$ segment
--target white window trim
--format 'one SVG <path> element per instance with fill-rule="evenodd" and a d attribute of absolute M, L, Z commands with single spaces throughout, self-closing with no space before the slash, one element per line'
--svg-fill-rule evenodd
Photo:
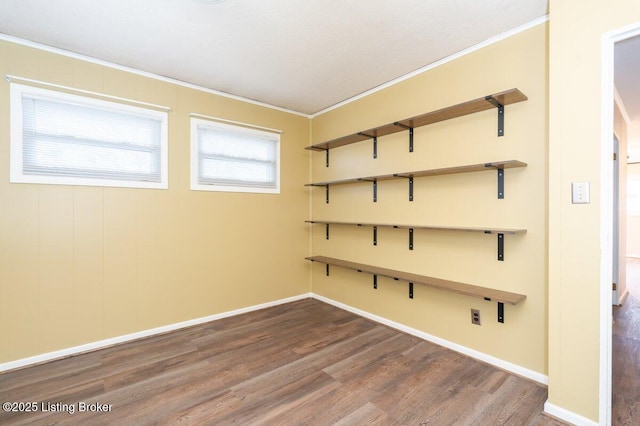
<path fill-rule="evenodd" d="M 35 87 L 12 83 L 10 84 L 10 183 L 52 184 L 61 185 L 113 187 L 156 189 L 168 189 L 168 115 L 167 111 L 161 111 L 144 108 L 82 96 Z M 83 105 L 98 107 L 150 116 L 161 120 L 160 163 L 161 170 L 160 175 L 160 182 L 151 182 L 115 179 L 110 179 L 64 176 L 38 175 L 28 175 L 23 173 L 23 118 L 22 97 L 25 93 Z"/>
<path fill-rule="evenodd" d="M 257 193 L 280 194 L 280 167 L 281 169 L 280 148 L 281 142 L 280 137 L 281 131 L 266 128 L 222 119 L 218 119 L 198 114 L 191 114 L 191 190 L 202 191 L 232 192 L 249 193 Z M 255 135 L 268 137 L 276 142 L 276 156 L 277 160 L 276 171 L 276 184 L 274 188 L 269 188 L 253 186 L 229 185 L 203 184 L 199 183 L 199 153 L 198 126 L 202 124 L 218 128 L 244 132 Z"/>

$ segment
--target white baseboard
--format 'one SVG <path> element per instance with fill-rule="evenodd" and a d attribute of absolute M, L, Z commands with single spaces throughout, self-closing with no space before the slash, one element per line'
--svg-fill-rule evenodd
<path fill-rule="evenodd" d="M 62 358 L 111 346 L 175 330 L 216 320 L 246 313 L 312 297 L 312 292 L 274 301 L 239 309 L 181 322 L 146 330 L 77 346 L 38 355 L 4 363 L 0 363 L 0 372 L 11 370 Z"/>
<path fill-rule="evenodd" d="M 486 354 L 443 339 L 410 327 L 313 293 L 307 293 L 300 295 L 235 310 L 221 313 L 155 328 L 55 351 L 0 364 L 0 372 L 54 360 L 119 344 L 195 325 L 271 307 L 307 298 L 313 298 L 369 319 L 442 346 L 545 385 L 548 384 L 548 376 L 539 373 Z"/>
<path fill-rule="evenodd" d="M 0 372 L 11 370 L 67 357 L 74 355 L 99 349 L 187 327 L 275 306 L 308 298 L 313 298 L 369 319 L 442 346 L 542 384 L 547 385 L 549 380 L 547 376 L 534 371 L 429 334 L 407 326 L 314 293 L 307 293 L 300 295 L 239 309 L 190 320 L 90 343 L 4 363 L 0 363 Z M 578 426 L 596 426 L 597 423 L 547 401 L 544 406 L 545 413 Z"/>
<path fill-rule="evenodd" d="M 545 385 L 548 385 L 548 376 L 475 350 L 429 334 L 424 332 L 359 309 L 325 297 L 314 293 L 311 294 L 313 298 L 380 323 L 428 341 L 490 364 L 499 368 Z"/>
<path fill-rule="evenodd" d="M 593 421 L 577 414 L 546 401 L 544 405 L 544 412 L 550 415 L 559 419 L 577 426 L 597 426 L 598 422 Z"/>

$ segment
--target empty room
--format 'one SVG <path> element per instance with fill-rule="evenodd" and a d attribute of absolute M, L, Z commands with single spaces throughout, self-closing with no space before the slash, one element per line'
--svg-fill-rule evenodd
<path fill-rule="evenodd" d="M 625 238 L 617 238 L 618 199 L 625 195 L 626 167 L 619 171 L 611 160 L 616 138 L 619 157 L 640 147 L 639 94 L 620 82 L 640 71 L 640 59 L 622 70 L 614 60 L 616 44 L 640 35 L 640 3 L 633 1 L 506 0 L 472 1 L 114 0 L 106 2 L 83 1 L 7 0 L 0 2 L 0 410 L 1 424 L 161 424 L 600 425 L 640 423 L 640 402 L 630 395 L 614 406 L 612 390 L 620 380 L 640 385 L 612 367 L 613 306 L 626 303 L 614 290 L 628 288 L 618 266 L 626 264 Z"/>

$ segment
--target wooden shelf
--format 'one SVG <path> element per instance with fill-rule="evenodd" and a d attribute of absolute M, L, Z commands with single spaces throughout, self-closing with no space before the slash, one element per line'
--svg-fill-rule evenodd
<path fill-rule="evenodd" d="M 526 233 L 526 229 L 499 228 L 463 227 L 435 226 L 400 224 L 386 224 L 378 223 L 356 222 L 330 221 L 320 220 L 308 220 L 304 223 L 318 224 L 341 225 L 366 226 L 375 227 L 386 227 L 400 229 L 417 229 L 443 231 L 477 232 L 487 234 L 508 234 L 513 235 Z"/>
<path fill-rule="evenodd" d="M 405 272 L 364 264 L 323 256 L 312 256 L 305 259 L 315 262 L 323 263 L 327 265 L 327 276 L 329 273 L 329 265 L 340 267 L 370 274 L 375 277 L 380 276 L 386 277 L 410 283 L 409 297 L 413 299 L 413 288 L 412 284 L 416 283 L 446 291 L 483 299 L 489 301 L 493 301 L 498 303 L 498 322 L 504 322 L 504 318 L 503 303 L 515 305 L 527 299 L 525 295 L 509 292 L 473 285 Z M 378 282 L 374 279 L 374 284 Z"/>
<path fill-rule="evenodd" d="M 509 235 L 522 234 L 526 233 L 526 229 L 487 228 L 465 227 L 455 227 L 433 226 L 418 225 L 398 224 L 385 224 L 375 223 L 353 222 L 327 221 L 321 220 L 307 220 L 306 223 L 317 224 L 326 224 L 326 239 L 329 240 L 329 225 L 340 225 L 363 226 L 372 227 L 373 231 L 373 245 L 377 245 L 377 228 L 382 227 L 387 228 L 404 229 L 408 229 L 409 233 L 409 237 L 408 246 L 409 250 L 413 250 L 414 244 L 414 229 L 442 231 L 469 232 L 476 232 L 486 234 L 497 234 L 497 260 L 504 261 L 504 235 L 509 234 Z"/>
<path fill-rule="evenodd" d="M 331 149 L 363 141 L 380 137 L 408 130 L 419 127 L 479 112 L 495 108 L 498 110 L 498 136 L 502 136 L 504 132 L 503 124 L 504 116 L 504 106 L 527 100 L 527 96 L 516 88 L 511 89 L 441 109 L 366 130 L 328 141 L 306 147 L 306 149 L 317 151 L 327 151 Z M 411 151 L 412 149 L 412 132 L 410 137 Z"/>
<path fill-rule="evenodd" d="M 305 186 L 312 186 L 325 187 L 327 191 L 326 203 L 329 203 L 329 187 L 335 185 L 340 185 L 357 183 L 362 182 L 372 182 L 374 186 L 374 202 L 377 201 L 377 182 L 382 181 L 396 179 L 409 179 L 409 200 L 413 202 L 413 179 L 419 177 L 425 177 L 475 172 L 491 170 L 497 170 L 498 174 L 498 198 L 504 198 L 504 169 L 526 167 L 526 163 L 516 160 L 502 161 L 434 169 L 372 176 L 352 178 L 339 180 L 316 182 L 305 184 Z"/>
<path fill-rule="evenodd" d="M 304 186 L 320 186 L 335 185 L 350 184 L 369 181 L 380 181 L 407 178 L 413 177 L 413 178 L 476 172 L 482 171 L 526 167 L 526 163 L 516 160 L 501 161 L 468 165 L 416 171 L 371 176 L 351 178 L 339 180 L 315 182 L 306 184 Z"/>

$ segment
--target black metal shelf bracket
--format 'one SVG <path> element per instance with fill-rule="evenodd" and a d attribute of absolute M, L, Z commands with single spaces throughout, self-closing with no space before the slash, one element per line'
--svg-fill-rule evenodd
<path fill-rule="evenodd" d="M 412 299 L 413 299 L 414 294 L 413 289 L 413 282 L 409 282 L 409 298 Z"/>
<path fill-rule="evenodd" d="M 504 261 L 504 234 L 502 233 L 498 233 L 497 236 L 497 249 L 498 255 L 497 260 L 500 261 Z"/>
<path fill-rule="evenodd" d="M 361 181 L 372 182 L 373 200 L 373 202 L 377 202 L 377 179 L 371 179 L 359 178 L 356 180 Z"/>
<path fill-rule="evenodd" d="M 373 158 L 376 159 L 377 159 L 377 136 L 375 135 L 370 135 L 363 132 L 358 132 L 358 135 L 370 138 L 372 138 L 373 142 Z"/>
<path fill-rule="evenodd" d="M 410 177 L 409 180 L 409 201 L 413 201 L 413 192 L 414 184 L 413 186 L 414 180 L 413 182 L 413 177 Z"/>
<path fill-rule="evenodd" d="M 414 180 L 413 176 L 408 176 L 397 174 L 392 175 L 395 177 L 407 178 L 408 179 L 409 187 L 409 201 L 413 201 L 414 199 Z"/>
<path fill-rule="evenodd" d="M 491 163 L 485 163 L 485 167 L 488 168 L 495 168 L 497 171 L 497 188 L 498 186 L 497 197 L 499 199 L 504 199 L 504 179 L 505 175 L 504 172 L 504 168 L 498 167 Z"/>
<path fill-rule="evenodd" d="M 376 159 L 377 159 L 377 137 L 374 137 L 373 140 L 373 158 Z"/>
<path fill-rule="evenodd" d="M 504 105 L 503 105 L 496 100 L 496 99 L 489 95 L 485 97 L 485 101 L 486 100 L 497 108 L 498 112 L 498 132 L 497 136 L 499 137 L 504 136 Z"/>
<path fill-rule="evenodd" d="M 504 323 L 504 303 L 502 302 L 498 302 L 497 305 L 497 319 L 499 323 Z"/>
<path fill-rule="evenodd" d="M 504 169 L 500 168 L 498 170 L 497 168 L 498 186 L 498 199 L 504 199 Z"/>
<path fill-rule="evenodd" d="M 330 152 L 329 148 L 325 148 L 325 167 L 329 167 L 329 150 Z"/>
<path fill-rule="evenodd" d="M 377 246 L 377 226 L 373 226 L 373 245 L 376 246 Z"/>
<path fill-rule="evenodd" d="M 378 288 L 377 279 L 377 275 L 374 274 L 373 277 L 373 289 L 377 289 Z"/>
<path fill-rule="evenodd" d="M 409 250 L 413 250 L 414 244 L 413 245 L 414 235 L 414 230 L 413 228 L 409 228 Z"/>
<path fill-rule="evenodd" d="M 413 140 L 414 131 L 413 127 L 409 126 L 406 125 L 399 122 L 394 122 L 393 124 L 395 125 L 409 130 L 409 152 L 413 152 L 414 148 L 413 150 L 414 145 Z"/>
<path fill-rule="evenodd" d="M 375 178 L 373 181 L 373 202 L 377 202 L 377 181 Z"/>
<path fill-rule="evenodd" d="M 329 201 L 329 185 L 327 185 L 329 184 L 325 185 L 326 193 L 326 202 L 328 205 Z"/>
<path fill-rule="evenodd" d="M 326 276 L 329 276 L 330 274 L 330 265 L 328 264 L 326 264 Z"/>
<path fill-rule="evenodd" d="M 497 304 L 497 321 L 500 323 L 504 323 L 504 303 L 498 301 Z M 493 301 L 488 297 L 484 297 L 484 300 L 489 301 Z"/>
<path fill-rule="evenodd" d="M 329 232 L 330 224 L 328 223 L 325 225 L 326 229 L 326 240 L 329 240 Z"/>

